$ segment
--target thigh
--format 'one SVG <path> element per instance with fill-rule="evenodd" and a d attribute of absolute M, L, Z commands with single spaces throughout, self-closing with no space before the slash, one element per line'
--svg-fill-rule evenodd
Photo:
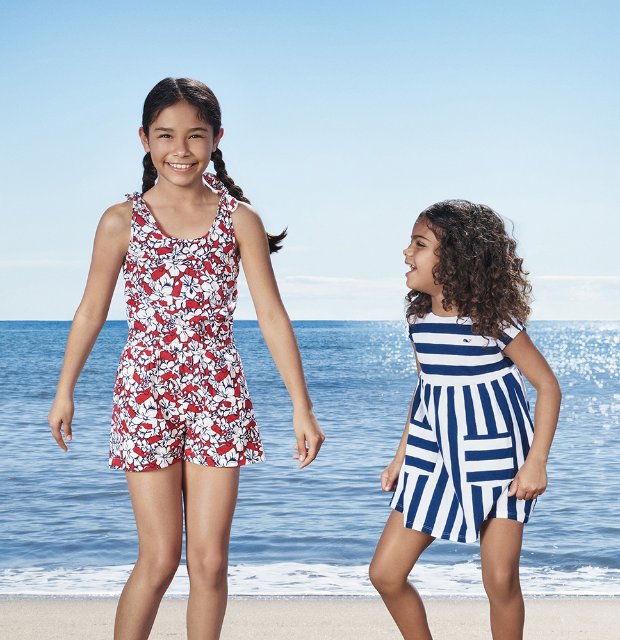
<path fill-rule="evenodd" d="M 151 550 L 156 552 L 167 551 L 181 552 L 183 523 L 182 486 L 182 468 L 180 462 L 161 469 L 137 472 L 126 472 L 128 487 L 135 516 L 140 547 L 140 552 Z"/>
<path fill-rule="evenodd" d="M 483 574 L 493 571 L 510 570 L 518 569 L 522 544 L 523 523 L 508 518 L 490 518 L 482 523 L 480 538 L 480 549 Z"/>
<path fill-rule="evenodd" d="M 401 579 L 407 577 L 423 551 L 436 539 L 422 532 L 404 527 L 402 513 L 395 510 L 392 510 L 379 541 L 372 562 L 372 569 L 379 572 L 388 571 Z"/>
<path fill-rule="evenodd" d="M 227 554 L 230 532 L 237 498 L 239 477 L 239 467 L 211 467 L 183 461 L 183 487 L 185 510 L 187 555 L 191 556 L 195 553 L 201 554 L 218 550 Z"/>

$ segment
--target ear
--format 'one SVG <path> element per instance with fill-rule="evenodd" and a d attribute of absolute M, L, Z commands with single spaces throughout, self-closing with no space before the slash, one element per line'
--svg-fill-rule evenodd
<path fill-rule="evenodd" d="M 214 136 L 212 152 L 216 150 L 218 145 L 222 138 L 224 134 L 224 128 L 220 128 L 220 130 L 217 136 L 215 138 Z"/>
<path fill-rule="evenodd" d="M 143 127 L 139 127 L 139 136 L 144 149 L 146 153 L 150 152 L 150 146 L 149 148 L 148 138 L 145 133 Z"/>

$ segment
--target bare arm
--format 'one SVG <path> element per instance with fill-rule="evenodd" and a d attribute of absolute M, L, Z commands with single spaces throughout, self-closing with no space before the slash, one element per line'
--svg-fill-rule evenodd
<path fill-rule="evenodd" d="M 128 248 L 130 228 L 131 203 L 124 203 L 109 208 L 103 215 L 98 225 L 95 237 L 90 268 L 84 294 L 74 316 L 67 341 L 62 368 L 57 387 L 55 400 L 48 417 L 53 436 L 61 448 L 66 451 L 67 447 L 61 436 L 61 426 L 64 425 L 64 434 L 67 440 L 71 440 L 71 423 L 73 415 L 73 392 L 79 376 L 106 319 L 118 275 Z"/>
<path fill-rule="evenodd" d="M 534 436 L 526 461 L 513 481 L 509 495 L 516 495 L 520 499 L 532 499 L 543 493 L 547 486 L 546 464 L 558 420 L 561 401 L 561 389 L 555 376 L 544 357 L 538 350 L 525 331 L 521 331 L 510 343 L 503 352 L 512 360 L 536 390 L 537 395 L 534 419 Z"/>
<path fill-rule="evenodd" d="M 324 440 L 324 436 L 312 412 L 312 404 L 307 388 L 298 347 L 291 323 L 280 296 L 272 266 L 264 227 L 258 214 L 249 206 L 240 204 L 233 217 L 235 231 L 244 271 L 256 312 L 259 325 L 266 343 L 291 398 L 294 414 L 293 419 L 300 467 L 304 467 L 314 460 Z"/>

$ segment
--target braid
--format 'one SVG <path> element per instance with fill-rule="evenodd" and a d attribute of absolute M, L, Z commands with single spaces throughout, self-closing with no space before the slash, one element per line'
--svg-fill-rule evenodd
<path fill-rule="evenodd" d="M 242 189 L 234 183 L 233 179 L 228 175 L 221 150 L 218 147 L 212 154 L 212 159 L 216 172 L 217 177 L 225 186 L 230 194 L 237 200 L 250 204 L 250 200 L 244 196 Z"/>
<path fill-rule="evenodd" d="M 240 186 L 236 185 L 233 179 L 228 175 L 221 150 L 218 147 L 212 154 L 212 159 L 217 177 L 224 185 L 232 197 L 240 201 L 250 204 L 250 200 L 244 195 Z M 286 229 L 279 234 L 275 235 L 267 233 L 270 254 L 277 252 L 282 248 L 281 244 L 287 233 Z"/>
<path fill-rule="evenodd" d="M 142 191 L 143 194 L 148 190 L 152 188 L 155 184 L 158 174 L 152 161 L 150 152 L 145 154 L 143 160 L 143 164 L 144 170 L 143 174 Z"/>

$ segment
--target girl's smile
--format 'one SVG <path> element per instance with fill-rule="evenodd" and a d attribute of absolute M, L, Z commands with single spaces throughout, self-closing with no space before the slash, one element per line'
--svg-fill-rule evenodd
<path fill-rule="evenodd" d="M 192 168 L 198 164 L 196 163 L 186 164 L 174 163 L 168 162 L 167 164 L 173 169 L 176 171 L 183 172 L 190 170 Z"/>

